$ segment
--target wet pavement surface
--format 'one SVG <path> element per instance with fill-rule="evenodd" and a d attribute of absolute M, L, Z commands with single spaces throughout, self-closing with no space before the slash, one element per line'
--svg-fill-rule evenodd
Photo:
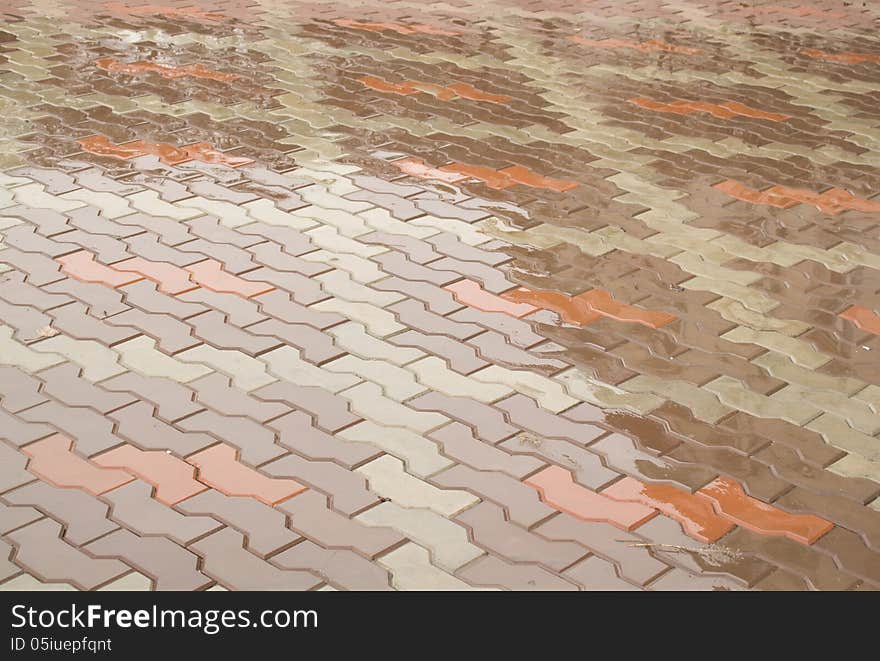
<path fill-rule="evenodd" d="M 0 589 L 219 589 L 872 590 L 880 584 L 880 8 L 872 2 L 595 1 L 307 2 L 280 0 L 118 2 L 1 0 L 0 44 Z"/>

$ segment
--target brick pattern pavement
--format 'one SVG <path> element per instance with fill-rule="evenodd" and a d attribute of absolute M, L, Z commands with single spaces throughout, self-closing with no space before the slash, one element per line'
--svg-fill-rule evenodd
<path fill-rule="evenodd" d="M 383 1 L 213 0 L 1 0 L 0 5 L 0 499 L 0 590 L 153 589 L 873 590 L 880 582 L 880 6 L 844 1 L 601 0 Z"/>

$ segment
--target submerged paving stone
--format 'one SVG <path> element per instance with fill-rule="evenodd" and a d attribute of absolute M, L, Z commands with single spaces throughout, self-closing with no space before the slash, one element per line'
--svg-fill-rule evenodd
<path fill-rule="evenodd" d="M 595 3 L 502 1 L 429 5 L 408 0 L 154 3 L 13 0 L 0 43 L 0 342 L 0 589 L 289 589 L 735 590 L 880 589 L 880 41 L 880 5 L 832 0 L 734 3 L 715 0 Z"/>

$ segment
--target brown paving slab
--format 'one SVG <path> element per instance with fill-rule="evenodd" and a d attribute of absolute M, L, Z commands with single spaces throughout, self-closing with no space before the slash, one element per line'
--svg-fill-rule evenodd
<path fill-rule="evenodd" d="M 37 392 L 41 385 L 40 380 L 15 367 L 0 367 L 0 394 L 3 398 L 3 408 L 10 412 L 14 413 L 46 401 L 46 397 Z"/>
<path fill-rule="evenodd" d="M 229 377 L 215 372 L 189 382 L 186 386 L 196 391 L 196 399 L 205 406 L 229 415 L 248 417 L 258 422 L 264 422 L 269 419 L 276 418 L 288 412 L 288 408 L 281 404 L 261 401 L 253 397 L 232 385 Z"/>
<path fill-rule="evenodd" d="M 477 282 L 468 279 L 464 279 L 446 286 L 459 301 L 485 311 L 500 312 L 516 317 L 522 317 L 534 312 L 537 308 L 526 303 L 514 303 L 483 290 Z"/>
<path fill-rule="evenodd" d="M 415 330 L 428 334 L 434 334 L 447 335 L 455 339 L 464 340 L 479 334 L 483 329 L 474 323 L 470 323 L 466 321 L 459 321 L 435 314 L 429 310 L 427 310 L 421 302 L 414 300 L 400 302 L 386 308 L 395 314 L 400 321 Z"/>
<path fill-rule="evenodd" d="M 273 556 L 272 563 L 284 569 L 306 569 L 323 577 L 329 585 L 348 590 L 386 591 L 391 589 L 388 573 L 381 568 L 354 552 L 340 549 L 328 550 L 310 541 L 305 540 Z"/>
<path fill-rule="evenodd" d="M 166 295 L 159 291 L 155 282 L 144 279 L 140 281 L 125 287 L 126 300 L 131 305 L 149 313 L 166 314 L 178 319 L 184 320 L 201 312 L 206 312 L 209 308 L 194 300 L 196 293 L 204 298 L 206 292 L 195 290 L 191 292 L 186 292 L 176 297 Z"/>
<path fill-rule="evenodd" d="M 79 368 L 71 363 L 64 363 L 42 371 L 39 376 L 43 381 L 43 392 L 60 401 L 71 406 L 87 406 L 101 413 L 106 413 L 130 404 L 136 400 L 134 396 L 123 393 L 112 392 L 92 383 L 83 377 Z"/>
<path fill-rule="evenodd" d="M 6 534 L 6 537 L 17 546 L 14 559 L 16 563 L 46 582 L 66 582 L 71 583 L 85 590 L 93 589 L 123 575 L 129 571 L 129 567 L 116 559 L 95 558 L 84 551 L 76 548 L 61 538 L 62 525 L 50 519 L 43 519 Z"/>
<path fill-rule="evenodd" d="M 599 489 L 617 478 L 618 474 L 604 464 L 600 456 L 575 444 L 562 440 L 542 438 L 525 433 L 500 443 L 497 447 L 514 454 L 524 454 L 539 458 L 542 462 L 565 467 L 572 472 L 574 481 L 578 484 L 593 489 Z"/>
<path fill-rule="evenodd" d="M 643 108 L 654 111 L 681 114 L 689 114 L 695 112 L 702 112 L 707 113 L 717 118 L 725 119 L 740 116 L 756 118 L 776 122 L 780 122 L 790 118 L 790 116 L 778 113 L 771 113 L 762 111 L 737 102 L 728 102 L 720 104 L 714 104 L 702 102 L 680 101 L 665 103 L 642 97 L 628 99 L 628 102 Z"/>
<path fill-rule="evenodd" d="M 199 345 L 203 342 L 193 335 L 193 329 L 191 325 L 162 314 L 153 314 L 133 308 L 107 318 L 105 322 L 111 326 L 121 325 L 123 328 L 136 327 L 145 334 L 156 340 L 158 347 L 169 354 L 175 354 Z M 122 375 L 128 377 L 131 373 Z"/>
<path fill-rule="evenodd" d="M 304 590 L 316 588 L 322 584 L 322 580 L 309 571 L 294 569 L 280 569 L 263 561 L 243 548 L 243 536 L 230 528 L 225 528 L 196 542 L 189 547 L 202 557 L 202 573 L 218 581 L 221 585 L 243 590 Z"/>
<path fill-rule="evenodd" d="M 821 552 L 818 548 L 801 544 L 783 537 L 762 536 L 743 528 L 738 528 L 724 539 L 724 546 L 743 554 L 753 555 L 772 564 L 777 565 L 803 578 L 812 589 L 823 590 L 843 590 L 853 587 L 858 581 L 857 577 L 839 568 L 832 556 Z"/>
<path fill-rule="evenodd" d="M 438 253 L 430 243 L 416 238 L 379 231 L 370 233 L 358 238 L 363 242 L 381 246 L 393 247 L 406 253 L 409 260 L 417 264 L 422 265 L 442 258 L 444 253 Z M 376 185 L 387 186 L 392 186 L 403 189 L 402 192 L 410 195 L 420 193 L 421 189 L 417 187 L 404 187 L 375 178 Z M 353 177 L 354 181 L 359 183 L 364 179 L 361 177 Z"/>
<path fill-rule="evenodd" d="M 187 387 L 169 379 L 160 377 L 149 377 L 131 372 L 127 372 L 101 382 L 101 386 L 107 390 L 115 392 L 128 392 L 139 398 L 153 403 L 156 410 L 155 416 L 169 422 L 176 420 L 199 410 L 202 408 L 193 402 L 193 393 Z"/>
<path fill-rule="evenodd" d="M 135 282 L 143 277 L 140 273 L 120 272 L 96 262 L 94 255 L 87 251 L 78 251 L 58 258 L 62 266 L 63 271 L 82 281 L 104 284 L 110 287 L 118 287 Z"/>
<path fill-rule="evenodd" d="M 487 442 L 494 444 L 516 433 L 517 429 L 506 422 L 502 413 L 495 408 L 464 397 L 454 397 L 437 392 L 430 392 L 407 401 L 408 406 L 417 410 L 441 412 L 446 415 L 458 419 L 474 429 L 479 437 Z"/>
<path fill-rule="evenodd" d="M 315 387 L 280 381 L 255 390 L 251 393 L 260 400 L 270 402 L 280 402 L 301 409 L 315 416 L 317 426 L 329 431 L 333 432 L 356 423 L 362 419 L 351 411 L 348 401 L 325 390 Z"/>
<path fill-rule="evenodd" d="M 265 557 L 300 540 L 300 536 L 289 529 L 286 524 L 286 518 L 283 513 L 264 504 L 253 498 L 226 496 L 218 491 L 212 489 L 187 499 L 177 505 L 180 510 L 188 514 L 210 516 L 243 532 L 246 536 L 248 549 L 261 557 Z"/>
<path fill-rule="evenodd" d="M 267 336 L 300 349 L 303 358 L 318 365 L 341 356 L 345 353 L 340 348 L 333 344 L 333 339 L 309 325 L 298 323 L 289 323 L 275 319 L 267 319 L 245 327 L 246 332 L 251 335 Z"/>
<path fill-rule="evenodd" d="M 0 540 L 0 580 L 5 580 L 21 574 L 21 569 L 9 560 L 13 550 L 13 547 L 5 541 Z"/>
<path fill-rule="evenodd" d="M 307 298 L 301 293 L 294 294 L 273 291 L 261 295 L 259 301 L 261 308 L 281 321 L 292 324 L 306 324 L 322 330 L 345 321 L 345 317 L 335 313 L 322 311 L 300 304 L 300 299 Z M 330 297 L 319 291 L 316 284 L 308 279 L 302 279 L 306 283 L 311 283 L 315 292 L 309 292 L 309 300 L 303 300 L 302 303 L 310 304 Z M 244 327 L 263 319 L 256 319 L 249 322 L 242 321 L 239 325 Z M 240 301 L 235 302 L 244 309 L 246 305 Z"/>
<path fill-rule="evenodd" d="M 139 140 L 116 145 L 105 136 L 97 135 L 81 139 L 77 143 L 88 152 L 99 155 L 123 159 L 129 159 L 150 154 L 158 156 L 162 162 L 171 165 L 176 165 L 195 160 L 199 160 L 208 163 L 219 163 L 233 167 L 250 164 L 254 161 L 245 157 L 228 157 L 206 142 L 187 145 L 180 147 L 165 143 L 157 143 Z"/>
<path fill-rule="evenodd" d="M 600 455 L 604 461 L 618 470 L 633 474 L 637 474 L 658 482 L 664 481 L 675 487 L 683 487 L 686 491 L 691 491 L 708 483 L 717 475 L 716 471 L 676 461 L 665 456 L 655 457 L 640 448 L 636 442 L 623 434 L 611 433 L 590 445 L 590 450 Z"/>
<path fill-rule="evenodd" d="M 855 210 L 873 212 L 880 211 L 880 202 L 875 202 L 854 196 L 846 191 L 838 189 L 834 189 L 818 194 L 808 190 L 775 186 L 763 191 L 757 191 L 750 189 L 735 181 L 729 180 L 714 186 L 719 190 L 735 198 L 756 204 L 763 204 L 784 209 L 788 209 L 799 204 L 809 204 L 814 206 L 824 213 L 834 215 L 846 210 Z"/>
<path fill-rule="evenodd" d="M 197 287 L 191 280 L 190 274 L 172 264 L 150 262 L 139 257 L 134 257 L 113 264 L 112 268 L 117 271 L 132 272 L 143 276 L 157 283 L 160 291 L 174 295 L 179 294 Z"/>
<path fill-rule="evenodd" d="M 77 247 L 74 242 L 58 241 L 41 235 L 36 232 L 36 228 L 25 225 L 17 225 L 6 229 L 5 234 L 5 242 L 12 246 L 28 252 L 45 253 L 57 259 L 63 259 L 68 255 L 74 254 Z M 90 254 L 87 250 L 84 255 L 86 262 L 90 261 Z M 99 264 L 96 268 L 100 268 Z"/>
<path fill-rule="evenodd" d="M 463 307 L 462 303 L 455 298 L 447 287 L 440 287 L 431 282 L 411 280 L 396 276 L 391 276 L 375 283 L 373 287 L 378 290 L 401 293 L 424 303 L 429 311 L 441 315 L 446 315 Z"/>
<path fill-rule="evenodd" d="M 233 80 L 238 76 L 234 74 L 225 74 L 211 70 L 199 64 L 180 67 L 159 64 L 154 62 L 142 61 L 128 63 L 119 61 L 114 58 L 102 58 L 95 61 L 95 65 L 102 69 L 109 71 L 116 71 L 133 74 L 145 72 L 154 72 L 165 78 L 193 77 L 224 81 Z"/>
<path fill-rule="evenodd" d="M 463 489 L 479 495 L 485 500 L 490 500 L 504 507 L 509 520 L 528 528 L 552 515 L 555 510 L 541 501 L 536 490 L 526 484 L 498 471 L 477 471 L 461 463 L 433 475 L 429 481 L 441 487 Z"/>
<path fill-rule="evenodd" d="M 563 574 L 567 578 L 578 584 L 584 591 L 636 591 L 638 587 L 620 578 L 615 572 L 614 565 L 594 555 L 590 556 L 566 569 Z"/>
<path fill-rule="evenodd" d="M 460 423 L 453 422 L 428 434 L 428 438 L 438 443 L 442 454 L 476 470 L 486 470 L 503 472 L 517 479 L 521 479 L 543 467 L 544 463 L 536 458 L 518 455 L 504 451 L 503 447 L 495 447 L 477 438 L 470 428 Z"/>
<path fill-rule="evenodd" d="M 556 416 L 539 406 L 533 399 L 520 393 L 516 393 L 496 403 L 496 407 L 504 412 L 511 421 L 519 426 L 542 436 L 566 439 L 573 441 L 581 445 L 587 445 L 592 443 L 605 433 L 605 430 L 597 425 L 573 423 L 564 417 Z"/>
<path fill-rule="evenodd" d="M 819 547 L 831 554 L 843 569 L 862 578 L 869 584 L 875 588 L 880 586 L 880 570 L 874 550 L 867 546 L 857 534 L 843 528 L 836 527 L 820 540 Z"/>
<path fill-rule="evenodd" d="M 665 516 L 657 516 L 642 526 L 638 533 L 648 540 L 644 543 L 654 556 L 670 565 L 679 567 L 694 575 L 720 575 L 733 580 L 745 586 L 752 587 L 771 574 L 774 570 L 774 565 L 753 555 L 737 552 L 724 544 L 723 538 L 713 544 L 703 544 L 686 534 L 681 524 L 673 518 Z"/>
<path fill-rule="evenodd" d="M 43 517 L 42 513 L 32 507 L 26 506 L 13 506 L 0 502 L 0 534 L 4 534 L 10 531 L 28 524 Z"/>
<path fill-rule="evenodd" d="M 354 548 L 367 557 L 371 558 L 404 542 L 405 537 L 390 528 L 375 526 L 368 526 L 338 513 L 330 509 L 326 497 L 315 491 L 309 490 L 297 497 L 279 503 L 278 508 L 290 515 L 290 528 L 315 541 L 325 548 Z"/>
<path fill-rule="evenodd" d="M 42 290 L 35 288 L 64 279 L 65 275 L 60 272 L 60 264 L 49 257 L 33 253 L 28 253 L 11 246 L 7 246 L 2 257 L 3 264 L 14 268 L 26 275 L 27 281 L 20 284 L 19 289 L 26 288 L 29 284 L 38 292 Z M 8 282 L 11 277 L 5 274 L 4 279 Z"/>
<path fill-rule="evenodd" d="M 863 306 L 857 305 L 853 305 L 839 315 L 841 318 L 849 320 L 859 328 L 879 336 L 880 334 L 880 316 L 872 310 Z"/>
<path fill-rule="evenodd" d="M 456 520 L 469 527 L 475 543 L 515 563 L 536 563 L 558 572 L 572 564 L 584 556 L 584 549 L 573 543 L 552 542 L 532 534 L 505 520 L 502 507 L 483 501 L 455 516 Z"/>
<path fill-rule="evenodd" d="M 715 576 L 701 576 L 690 574 L 682 570 L 674 568 L 650 584 L 650 590 L 661 591 L 740 591 L 745 588 L 740 584 L 723 577 Z"/>
<path fill-rule="evenodd" d="M 107 518 L 108 510 L 107 505 L 85 491 L 73 488 L 59 488 L 43 482 L 32 482 L 4 495 L 4 499 L 11 504 L 21 506 L 27 505 L 36 507 L 56 520 L 65 522 L 65 530 L 62 537 L 72 545 L 80 546 L 119 527 Z"/>
<path fill-rule="evenodd" d="M 469 374 L 489 365 L 473 348 L 442 335 L 422 333 L 414 330 L 408 330 L 387 338 L 388 342 L 400 346 L 418 348 L 443 358 L 450 369 L 463 374 Z M 469 343 L 473 344 L 486 333 L 472 337 Z"/>
<path fill-rule="evenodd" d="M 287 485 L 283 491 L 279 491 L 279 501 L 297 494 L 310 487 L 329 495 L 332 508 L 350 516 L 380 502 L 380 497 L 368 490 L 367 481 L 360 474 L 350 471 L 336 463 L 329 461 L 312 461 L 304 458 L 295 453 L 291 453 L 260 467 L 267 474 L 273 476 L 280 485 Z"/>
<path fill-rule="evenodd" d="M 755 585 L 756 589 L 768 591 L 800 591 L 808 589 L 804 579 L 796 574 L 783 569 L 777 569 L 770 575 Z"/>
<path fill-rule="evenodd" d="M 614 564 L 618 575 L 631 581 L 638 585 L 643 585 L 660 574 L 668 570 L 669 566 L 653 556 L 644 544 L 644 537 L 629 536 L 610 524 L 583 521 L 567 514 L 563 513 L 534 528 L 534 532 L 549 539 L 572 541 L 579 543 L 590 551 Z"/>
<path fill-rule="evenodd" d="M 125 321 L 133 310 L 127 310 L 111 317 L 99 318 L 84 305 L 77 302 L 47 311 L 52 319 L 52 328 L 77 339 L 86 340 L 94 340 L 106 345 L 111 346 L 135 337 L 142 331 L 134 324 Z"/>
<path fill-rule="evenodd" d="M 121 558 L 154 580 L 156 590 L 194 590 L 202 588 L 210 584 L 210 579 L 197 569 L 198 556 L 163 537 L 140 537 L 126 530 L 119 530 L 89 544 L 86 549 L 95 556 Z"/>
<path fill-rule="evenodd" d="M 163 451 L 170 450 L 181 455 L 196 452 L 215 443 L 216 439 L 206 434 L 183 432 L 154 416 L 155 408 L 150 400 L 140 400 L 134 404 L 110 413 L 108 417 L 116 422 L 116 432 L 118 436 L 145 451 Z"/>
<path fill-rule="evenodd" d="M 634 529 L 657 514 L 657 509 L 639 504 L 615 501 L 574 483 L 572 473 L 558 466 L 548 466 L 526 480 L 526 484 L 536 489 L 544 502 L 555 508 L 587 521 L 601 521 L 611 523 L 625 530 Z"/>
<path fill-rule="evenodd" d="M 9 490 L 32 481 L 35 479 L 34 474 L 25 469 L 29 461 L 28 456 L 5 443 L 0 443 L 0 482 L 0 486 L 4 491 Z"/>
<path fill-rule="evenodd" d="M 310 460 L 326 460 L 335 462 L 347 468 L 351 468 L 376 458 L 381 452 L 367 443 L 346 441 L 337 436 L 328 434 L 314 426 L 313 418 L 302 411 L 294 411 L 273 419 L 267 425 L 278 432 L 277 443 Z"/>

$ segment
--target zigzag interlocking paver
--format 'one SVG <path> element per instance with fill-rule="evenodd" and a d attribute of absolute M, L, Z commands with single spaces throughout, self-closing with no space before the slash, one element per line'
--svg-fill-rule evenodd
<path fill-rule="evenodd" d="M 471 528 L 475 543 L 510 561 L 521 563 L 535 563 L 558 572 L 563 570 L 584 556 L 586 550 L 574 543 L 552 542 L 532 534 L 516 525 L 505 520 L 503 509 L 488 502 L 482 502 L 455 516 L 456 520 Z"/>
<path fill-rule="evenodd" d="M 245 549 L 243 545 L 243 536 L 232 528 L 226 527 L 192 544 L 189 548 L 202 557 L 201 569 L 203 573 L 218 581 L 221 585 L 233 588 L 255 590 L 305 590 L 319 587 L 323 581 L 316 575 L 308 571 L 297 569 L 283 570 L 268 563 Z"/>
<path fill-rule="evenodd" d="M 141 400 L 131 405 L 110 413 L 108 418 L 114 421 L 119 440 L 125 440 L 145 451 L 170 451 L 172 447 L 174 452 L 182 455 L 194 453 L 215 443 L 216 439 L 207 434 L 183 431 L 164 421 L 156 415 L 152 402 Z"/>
<path fill-rule="evenodd" d="M 45 482 L 33 482 L 5 494 L 4 500 L 16 506 L 26 505 L 35 507 L 55 519 L 65 521 L 65 528 L 62 538 L 75 546 L 81 546 L 118 528 L 108 517 L 108 506 L 90 494 L 82 490 L 73 488 L 59 488 Z"/>
<path fill-rule="evenodd" d="M 369 518 L 365 523 L 358 518 L 350 518 L 328 508 L 329 500 L 315 490 L 309 490 L 297 497 L 281 502 L 277 508 L 290 516 L 290 528 L 308 538 L 316 541 L 326 548 L 348 548 L 355 549 L 365 556 L 371 559 L 382 553 L 398 546 L 405 542 L 406 538 L 385 524 L 372 525 Z"/>
<path fill-rule="evenodd" d="M 430 478 L 431 482 L 445 488 L 453 488 L 466 490 L 472 493 L 478 491 L 484 500 L 489 500 L 504 507 L 509 520 L 528 528 L 554 514 L 554 510 L 542 502 L 535 490 L 517 479 L 499 471 L 481 471 L 464 464 L 458 464 L 436 474 Z"/>
<path fill-rule="evenodd" d="M 432 563 L 428 550 L 414 543 L 409 542 L 377 559 L 377 562 L 391 573 L 393 587 L 399 590 L 465 590 L 472 589 L 469 584 L 457 578 L 437 567 Z"/>
<path fill-rule="evenodd" d="M 100 12 L 84 0 L 14 0 L 0 40 L 0 108 L 7 120 L 0 134 L 0 521 L 0 589 L 581 589 L 712 590 L 877 589 L 880 585 L 880 473 L 878 395 L 880 220 L 876 94 L 880 48 L 870 27 L 878 10 L 838 1 L 733 3 L 708 0 L 595 4 L 501 0 L 430 5 L 404 0 L 359 5 L 311 1 L 105 3 Z"/>
<path fill-rule="evenodd" d="M 192 552 L 175 543 L 166 537 L 139 537 L 125 529 L 120 529 L 87 545 L 84 549 L 97 557 L 124 558 L 127 564 L 134 567 L 152 579 L 156 590 L 198 590 L 210 585 L 211 580 L 197 568 L 198 557 Z"/>
<path fill-rule="evenodd" d="M 466 528 L 432 510 L 424 508 L 404 508 L 388 500 L 358 515 L 357 520 L 369 526 L 379 526 L 392 528 L 417 544 L 427 549 L 432 557 L 432 564 L 451 573 L 485 552 L 471 542 Z"/>
<path fill-rule="evenodd" d="M 101 387 L 109 391 L 129 393 L 135 396 L 149 401 L 153 406 L 153 414 L 159 419 L 166 422 L 171 422 L 191 414 L 203 408 L 193 402 L 193 396 L 192 391 L 182 384 L 167 378 L 147 376 L 133 372 L 128 372 L 101 382 Z"/>
<path fill-rule="evenodd" d="M 131 445 L 122 445 L 92 457 L 91 461 L 97 465 L 107 468 L 117 468 L 129 473 L 150 484 L 154 487 L 153 497 L 164 504 L 172 506 L 206 489 L 205 484 L 194 480 L 195 468 L 169 453 L 161 451 L 142 451 Z"/>
<path fill-rule="evenodd" d="M 142 481 L 136 480 L 104 494 L 103 498 L 111 507 L 110 518 L 136 534 L 142 536 L 164 536 L 183 546 L 219 528 L 224 524 L 208 516 L 187 515 L 154 498 L 152 485 Z"/>
<path fill-rule="evenodd" d="M 323 577 L 330 586 L 337 585 L 344 590 L 359 590 L 382 591 L 391 589 L 388 574 L 382 567 L 367 560 L 353 551 L 342 549 L 327 550 L 310 541 L 306 540 L 273 556 L 270 562 L 285 569 L 306 569 Z"/>
<path fill-rule="evenodd" d="M 334 436 L 315 427 L 312 417 L 301 411 L 293 411 L 282 416 L 275 417 L 265 425 L 276 432 L 277 443 L 310 460 L 329 460 L 348 468 L 353 468 L 358 465 L 376 458 L 382 453 L 365 438 L 364 443 L 346 436 L 342 433 L 353 428 L 349 427 Z M 394 433 L 389 430 L 384 433 Z M 367 439 L 374 440 L 368 435 Z"/>
<path fill-rule="evenodd" d="M 477 438 L 469 427 L 455 421 L 432 432 L 427 437 L 436 442 L 444 455 L 479 470 L 499 471 L 520 479 L 542 467 L 543 462 L 533 457 L 521 456 L 503 450 L 503 445 L 496 447 Z"/>
<path fill-rule="evenodd" d="M 211 517 L 246 534 L 246 545 L 248 549 L 262 558 L 266 557 L 297 542 L 302 538 L 287 527 L 285 514 L 253 498 L 233 496 L 228 496 L 214 489 L 209 489 L 178 503 L 178 508 L 189 515 L 202 515 Z"/>
<path fill-rule="evenodd" d="M 15 548 L 14 556 L 18 565 L 42 581 L 51 582 L 70 582 L 80 589 L 90 590 L 121 576 L 129 570 L 128 566 L 119 560 L 110 558 L 97 558 L 63 540 L 61 536 L 62 530 L 61 524 L 47 517 L 4 535 Z M 128 531 L 118 530 L 124 534 Z"/>
<path fill-rule="evenodd" d="M 80 488 L 95 496 L 134 480 L 132 476 L 121 470 L 102 467 L 89 461 L 75 452 L 75 441 L 60 434 L 53 434 L 41 440 L 24 446 L 23 453 L 29 457 L 28 470 L 53 485 L 63 487 Z"/>
<path fill-rule="evenodd" d="M 460 570 L 457 575 L 467 581 L 476 585 L 518 591 L 538 590 L 543 591 L 570 590 L 578 590 L 577 586 L 562 576 L 533 563 L 519 562 L 510 562 L 497 555 L 487 555 L 482 557 Z"/>

